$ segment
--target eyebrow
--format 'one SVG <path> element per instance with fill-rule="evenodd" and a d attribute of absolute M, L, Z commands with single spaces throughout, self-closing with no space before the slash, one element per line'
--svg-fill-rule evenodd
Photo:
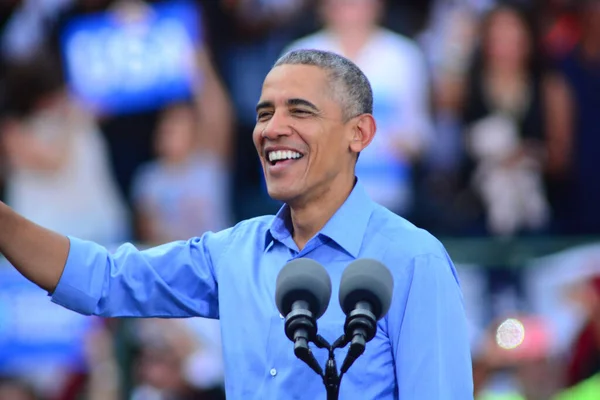
<path fill-rule="evenodd" d="M 291 106 L 304 106 L 309 108 L 316 112 L 320 112 L 318 107 L 312 103 L 304 99 L 298 98 L 293 98 L 286 101 L 286 105 Z M 262 109 L 267 108 L 273 108 L 274 106 L 273 102 L 269 101 L 261 101 L 256 107 L 257 112 Z"/>

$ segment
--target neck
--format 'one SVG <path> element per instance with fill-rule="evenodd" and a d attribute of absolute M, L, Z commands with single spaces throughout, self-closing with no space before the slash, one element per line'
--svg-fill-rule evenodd
<path fill-rule="evenodd" d="M 333 35 L 336 37 L 340 44 L 341 49 L 345 56 L 350 59 L 354 59 L 363 47 L 367 44 L 371 37 L 375 33 L 375 29 L 370 27 L 366 27 L 362 29 L 353 28 L 335 29 L 332 30 Z"/>
<path fill-rule="evenodd" d="M 330 185 L 319 195 L 309 201 L 302 204 L 298 204 L 290 205 L 290 212 L 293 229 L 293 239 L 301 251 L 309 240 L 320 231 L 347 199 L 354 187 L 355 182 L 354 173 L 350 176 L 343 179 L 339 179 L 337 184 Z"/>
<path fill-rule="evenodd" d="M 502 65 L 492 66 L 492 65 L 487 68 L 487 75 L 494 79 L 508 80 L 522 78 L 526 75 L 526 69 L 520 66 L 514 65 Z"/>
<path fill-rule="evenodd" d="M 167 156 L 161 159 L 161 163 L 167 167 L 178 167 L 187 163 L 191 156 L 187 155 L 179 155 L 177 156 Z"/>

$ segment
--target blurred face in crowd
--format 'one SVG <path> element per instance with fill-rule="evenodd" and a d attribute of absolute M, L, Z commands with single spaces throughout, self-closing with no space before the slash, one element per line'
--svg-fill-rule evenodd
<path fill-rule="evenodd" d="M 483 26 L 486 31 L 485 38 L 485 52 L 488 66 L 496 67 L 517 68 L 523 67 L 527 62 L 531 49 L 531 39 L 525 23 L 518 13 L 508 8 L 504 8 L 496 11 L 492 14 L 488 20 L 488 26 Z"/>
<path fill-rule="evenodd" d="M 253 140 L 263 165 L 268 191 L 272 198 L 288 203 L 301 205 L 320 197 L 329 191 L 339 189 L 336 183 L 343 182 L 349 177 L 353 178 L 356 153 L 362 150 L 372 138 L 372 134 L 367 140 L 358 140 L 356 135 L 361 136 L 361 119 L 370 117 L 355 117 L 345 122 L 342 106 L 332 93 L 327 72 L 317 66 L 295 65 L 282 65 L 271 70 L 264 82 L 261 96 L 257 108 L 257 122 L 253 135 Z"/>
<path fill-rule="evenodd" d="M 163 158 L 170 161 L 177 161 L 184 160 L 190 153 L 194 146 L 194 141 L 196 125 L 196 116 L 195 111 L 191 105 L 177 105 L 171 107 L 164 111 L 159 122 L 155 144 L 157 153 Z"/>
<path fill-rule="evenodd" d="M 327 25 L 335 30 L 349 31 L 372 28 L 377 24 L 382 8 L 381 0 L 322 0 L 322 14 Z"/>
<path fill-rule="evenodd" d="M 176 391 L 180 390 L 184 385 L 183 377 L 181 371 L 181 361 L 175 356 L 175 352 L 167 348 L 159 348 L 147 347 L 142 353 L 139 365 L 139 372 L 141 381 L 159 390 Z"/>

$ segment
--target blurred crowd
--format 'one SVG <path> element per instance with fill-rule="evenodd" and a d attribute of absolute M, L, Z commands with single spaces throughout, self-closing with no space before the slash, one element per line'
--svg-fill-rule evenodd
<path fill-rule="evenodd" d="M 278 57 L 293 49 L 316 48 L 337 52 L 355 61 L 372 83 L 378 135 L 358 161 L 357 174 L 374 200 L 438 236 L 493 238 L 600 235 L 600 76 L 600 0 L 214 0 L 3 0 L 0 4 L 0 198 L 24 216 L 52 230 L 112 246 L 128 240 L 146 247 L 222 229 L 240 220 L 275 211 L 281 206 L 268 197 L 251 137 L 262 81 Z M 476 388 L 480 399 L 548 399 L 563 391 L 562 399 L 600 399 L 600 320 L 600 278 L 588 277 L 569 290 L 569 301 L 586 316 L 573 335 L 568 353 L 549 363 L 552 330 L 533 316 L 522 316 L 527 338 L 516 352 L 501 351 L 495 343 L 496 314 L 477 341 L 475 364 Z M 141 320 L 126 326 L 133 346 L 131 399 L 222 399 L 218 322 L 199 319 L 185 321 Z M 0 400 L 35 399 L 124 399 L 121 365 L 113 334 L 121 328 L 117 321 L 94 321 L 84 328 L 76 362 L 58 364 L 42 373 L 29 365 L 43 366 L 45 360 L 11 364 L 0 369 Z M 0 296 L 0 354 L 2 350 L 3 309 Z"/>

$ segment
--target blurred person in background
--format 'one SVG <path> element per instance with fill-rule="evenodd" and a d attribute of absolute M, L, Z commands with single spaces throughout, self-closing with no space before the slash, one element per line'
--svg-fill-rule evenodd
<path fill-rule="evenodd" d="M 61 12 L 71 5 L 79 0 L 11 0 L 1 2 L 9 4 L 3 8 L 11 8 L 10 13 L 4 15 L 5 22 L 0 29 L 0 51 L 4 57 L 12 61 L 26 60 L 41 52 L 46 51 L 49 44 L 49 35 Z"/>
<path fill-rule="evenodd" d="M 549 180 L 552 190 L 552 197 L 557 217 L 557 226 L 560 233 L 569 234 L 592 235 L 600 234 L 600 180 L 597 175 L 600 164 L 600 89 L 600 0 L 586 0 L 579 2 L 582 31 L 580 41 L 571 52 L 559 62 L 556 71 L 549 82 L 547 100 L 551 119 L 548 134 L 548 160 Z"/>
<path fill-rule="evenodd" d="M 556 400 L 588 400 L 597 399 L 600 393 L 600 276 L 596 276 L 571 286 L 568 292 L 570 301 L 579 306 L 585 313 L 586 319 L 575 340 L 568 358 L 564 381 L 566 388 L 553 399 Z"/>
<path fill-rule="evenodd" d="M 5 31 L 7 24 L 10 20 L 18 6 L 19 6 L 20 0 L 12 0 L 8 1 L 4 1 L 0 2 L 0 34 Z M 0 113 L 4 113 L 6 98 L 5 90 L 6 82 L 5 74 L 6 62 L 6 54 L 0 50 Z M 6 156 L 3 152 L 2 146 L 0 146 L 0 200 L 5 200 L 4 193 L 6 160 Z"/>
<path fill-rule="evenodd" d="M 9 168 L 6 183 L 6 202 L 40 225 L 67 234 L 74 234 L 109 245 L 129 239 L 129 229 L 126 209 L 110 173 L 105 144 L 94 119 L 77 106 L 66 91 L 59 67 L 52 55 L 42 54 L 38 57 L 13 65 L 7 79 L 10 87 L 7 91 L 13 112 L 3 120 L 0 133 Z"/>
<path fill-rule="evenodd" d="M 113 400 L 123 398 L 121 391 L 121 371 L 116 357 L 114 333 L 111 329 L 110 320 L 105 320 L 106 323 L 99 323 L 94 329 L 87 333 L 84 342 L 84 354 L 86 363 L 88 368 L 86 375 L 79 377 L 74 377 L 61 395 L 57 400 L 75 400 L 83 397 L 87 400 Z"/>
<path fill-rule="evenodd" d="M 214 343 L 200 340 L 198 335 L 190 328 L 190 320 L 170 320 L 147 319 L 137 321 L 137 331 L 138 353 L 135 359 L 134 374 L 136 378 L 136 382 L 131 399 L 136 400 L 220 400 L 225 398 L 222 387 L 223 383 L 223 367 L 220 352 L 213 348 Z M 217 325 L 216 320 L 209 323 Z"/>
<path fill-rule="evenodd" d="M 325 25 L 322 30 L 290 44 L 284 52 L 299 49 L 317 49 L 335 52 L 349 58 L 361 68 L 372 84 L 374 99 L 374 115 L 377 121 L 377 135 L 370 146 L 362 152 L 357 163 L 356 172 L 371 197 L 377 202 L 395 213 L 406 216 L 411 212 L 413 197 L 413 169 L 431 140 L 432 128 L 429 111 L 429 90 L 427 69 L 421 51 L 415 42 L 380 26 L 379 22 L 385 10 L 385 3 L 381 0 L 323 0 L 319 6 L 321 15 Z"/>
<path fill-rule="evenodd" d="M 532 315 L 528 315 L 517 319 L 513 318 L 502 321 L 496 320 L 490 324 L 481 341 L 480 347 L 476 351 L 474 357 L 474 375 L 478 377 L 477 385 L 475 391 L 475 400 L 548 400 L 556 390 L 558 385 L 554 363 L 550 355 L 553 338 L 549 325 L 541 318 Z"/>
<path fill-rule="evenodd" d="M 27 384 L 23 382 L 17 380 L 9 379 L 0 379 L 0 400 L 40 400 L 34 389 Z"/>
<path fill-rule="evenodd" d="M 480 46 L 473 59 L 466 84 L 462 110 L 463 139 L 465 150 L 463 165 L 464 187 L 471 200 L 463 203 L 463 211 L 466 225 L 471 234 L 510 236 L 526 233 L 543 232 L 548 226 L 550 214 L 543 178 L 546 124 L 543 97 L 543 84 L 545 77 L 539 62 L 535 27 L 523 9 L 513 5 L 503 4 L 490 11 L 481 23 Z"/>
<path fill-rule="evenodd" d="M 218 231 L 226 228 L 232 222 L 229 213 L 229 177 L 224 155 L 208 145 L 204 146 L 200 142 L 200 135 L 211 136 L 211 132 L 199 132 L 200 122 L 193 103 L 182 102 L 173 104 L 162 111 L 155 134 L 154 145 L 158 160 L 142 165 L 134 178 L 132 196 L 138 216 L 139 228 L 139 237 L 144 243 L 154 245 L 196 236 L 208 231 Z"/>
<path fill-rule="evenodd" d="M 431 72 L 432 100 L 432 117 L 435 130 L 435 137 L 424 156 L 417 192 L 418 207 L 413 217 L 415 223 L 438 234 L 453 235 L 461 233 L 462 215 L 455 211 L 461 208 L 461 182 L 460 167 L 464 153 L 461 120 L 462 104 L 469 72 L 469 64 L 478 39 L 478 25 L 482 17 L 493 5 L 493 0 L 435 0 L 431 6 L 431 13 L 425 29 L 419 34 L 417 39 L 424 51 Z"/>
<path fill-rule="evenodd" d="M 196 78 L 189 90 L 193 96 L 200 127 L 197 132 L 202 133 L 198 139 L 204 148 L 214 152 L 224 159 L 224 164 L 231 165 L 232 128 L 235 123 L 235 118 L 228 95 L 213 61 L 213 50 L 209 46 L 212 36 L 210 19 L 213 14 L 205 15 L 203 5 L 213 0 L 199 0 L 191 2 L 199 21 L 200 38 L 194 47 L 195 54 L 193 65 Z M 98 116 L 99 124 L 109 148 L 112 170 L 118 186 L 129 205 L 133 206 L 131 196 L 134 192 L 132 186 L 134 177 L 141 164 L 154 160 L 154 144 L 152 138 L 156 129 L 162 106 L 136 108 L 134 103 L 133 110 L 120 112 L 108 112 Z M 60 14 L 52 34 L 54 46 L 60 51 L 64 49 L 60 38 L 68 25 L 89 16 L 112 15 L 123 21 L 140 21 L 139 26 L 148 27 L 152 25 L 153 6 L 167 5 L 171 2 L 160 0 L 81 0 L 73 3 Z M 115 62 L 121 67 L 125 65 L 144 65 L 148 60 L 148 47 L 141 48 L 126 56 L 125 49 L 114 46 L 124 52 L 118 54 L 118 60 L 106 53 L 106 65 Z M 100 32 L 96 31 L 96 40 L 106 40 Z M 126 33 L 135 36 L 140 32 L 134 29 Z M 149 69 L 140 71 L 155 74 L 156 70 Z M 169 102 L 183 100 L 183 98 L 169 98 Z M 163 93 L 152 93 L 156 97 L 167 96 Z M 129 58 L 127 63 L 117 61 L 123 61 L 119 57 Z M 150 84 L 161 85 L 160 81 L 154 81 Z M 148 42 L 143 42 L 145 47 Z"/>

